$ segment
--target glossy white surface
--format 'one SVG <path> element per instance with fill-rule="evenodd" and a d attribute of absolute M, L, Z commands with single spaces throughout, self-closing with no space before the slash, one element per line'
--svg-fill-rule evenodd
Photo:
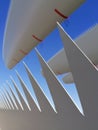
<path fill-rule="evenodd" d="M 13 0 L 12 2 L 11 0 L 11 4 L 10 8 L 6 25 L 5 36 L 4 36 L 3 55 L 4 61 L 6 65 L 8 68 L 12 68 L 14 66 L 28 53 L 42 40 L 54 29 L 56 25 L 56 21 L 62 22 L 61 21 L 65 19 L 60 15 L 61 12 L 61 14 L 65 16 L 69 16 L 72 12 L 84 2 L 84 0 Z M 56 13 L 59 11 L 60 13 Z"/>
<path fill-rule="evenodd" d="M 81 35 L 76 39 L 75 38 L 75 42 L 81 49 L 90 59 L 93 63 L 93 64 L 97 66 L 98 64 L 98 35 L 97 37 L 98 31 L 98 24 L 96 24 L 96 25 Z M 52 69 L 55 73 L 57 75 L 65 73 L 70 72 L 70 67 L 69 67 L 66 55 L 64 49 L 63 49 L 60 51 L 55 55 L 48 61 L 48 64 Z M 75 62 L 77 62 L 76 60 Z"/>

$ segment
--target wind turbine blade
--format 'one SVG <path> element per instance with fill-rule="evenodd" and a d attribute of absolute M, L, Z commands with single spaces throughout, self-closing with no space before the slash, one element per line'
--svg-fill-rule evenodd
<path fill-rule="evenodd" d="M 16 84 L 14 80 L 12 79 L 11 79 L 14 86 L 19 97 L 21 104 L 22 110 L 28 111 L 29 110 L 26 103 L 25 102 L 23 98 L 23 97 L 18 89 Z"/>
<path fill-rule="evenodd" d="M 62 124 L 63 122 L 64 124 L 63 120 L 64 121 L 66 122 L 66 128 L 71 129 L 69 130 L 73 129 L 77 129 L 84 128 L 83 123 L 83 116 L 78 110 L 67 93 L 60 82 L 59 81 L 56 77 L 54 73 L 53 73 L 51 69 L 41 56 L 38 52 L 37 50 L 37 52 L 38 56 L 43 70 L 44 74 L 45 77 L 50 90 L 51 94 L 53 98 L 54 103 L 56 107 L 58 117 L 62 120 Z M 71 126 L 68 124 L 67 124 L 69 122 L 73 125 Z"/>
<path fill-rule="evenodd" d="M 14 109 L 13 105 L 6 91 L 4 90 L 3 90 L 5 97 L 10 105 L 12 111 Z"/>
<path fill-rule="evenodd" d="M 19 80 L 23 89 L 26 96 L 28 102 L 30 106 L 29 108 L 30 112 L 31 110 L 34 111 L 38 112 L 39 110 L 37 109 L 39 109 L 34 101 L 31 96 L 29 91 L 28 91 L 26 86 L 18 73 L 16 73 Z"/>
<path fill-rule="evenodd" d="M 53 113 L 54 111 L 52 107 L 49 102 L 49 101 L 42 90 L 40 86 L 34 77 L 25 63 L 24 62 L 24 66 L 25 68 L 29 78 L 33 88 L 37 98 L 40 106 L 41 107 L 41 111 L 44 112 Z"/>
<path fill-rule="evenodd" d="M 18 106 L 17 105 L 14 97 L 12 91 L 10 84 L 7 82 L 7 84 L 10 90 L 11 96 L 12 94 L 12 99 L 16 109 L 18 110 Z"/>
<path fill-rule="evenodd" d="M 11 96 L 6 88 L 5 89 L 5 90 L 7 93 L 13 105 L 15 111 L 16 110 L 17 110 L 15 105 L 13 101 Z"/>
<path fill-rule="evenodd" d="M 98 71 L 97 69 L 88 58 L 82 51 L 68 35 L 60 25 L 58 23 L 58 26 L 62 39 L 64 46 L 65 52 L 67 56 L 70 67 L 74 78 L 75 83 L 77 87 L 77 88 L 83 108 L 85 116 L 89 123 L 90 129 L 98 129 L 98 122 L 97 124 L 98 116 L 98 103 L 96 101 L 98 97 Z"/>

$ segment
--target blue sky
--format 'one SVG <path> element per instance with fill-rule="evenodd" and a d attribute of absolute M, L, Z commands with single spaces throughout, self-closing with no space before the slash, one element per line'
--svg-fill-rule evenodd
<path fill-rule="evenodd" d="M 21 90 L 21 88 L 15 73 L 15 70 L 17 70 L 25 82 L 32 93 L 33 93 L 32 88 L 31 90 L 31 85 L 27 76 L 24 68 L 22 62 L 23 61 L 27 64 L 33 74 L 45 92 L 45 93 L 50 99 L 48 88 L 46 83 L 45 80 L 40 73 L 41 68 L 38 59 L 34 50 L 33 50 L 18 64 L 11 70 L 7 69 L 3 61 L 2 54 L 3 38 L 5 26 L 6 21 L 6 17 L 7 15 L 10 2 L 10 0 L 0 0 L 0 88 L 4 88 L 3 84 L 6 84 L 6 80 L 8 80 L 12 86 L 12 84 L 10 80 L 10 75 L 12 76 L 20 88 Z M 91 27 L 95 24 L 98 23 L 98 0 L 85 0 L 87 1 L 73 13 L 67 20 L 62 23 L 62 25 L 67 32 L 73 39 L 77 37 L 82 33 L 86 31 L 87 29 Z M 37 46 L 37 47 L 39 51 L 46 61 L 58 51 L 63 47 L 57 28 L 48 36 L 47 36 L 43 42 Z M 66 89 L 77 102 L 78 102 L 75 89 L 73 84 L 71 85 L 67 85 L 63 84 Z"/>

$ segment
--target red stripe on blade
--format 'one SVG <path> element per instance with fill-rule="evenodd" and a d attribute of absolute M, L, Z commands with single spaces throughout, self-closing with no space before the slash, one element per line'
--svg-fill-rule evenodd
<path fill-rule="evenodd" d="M 66 19 L 69 17 L 67 16 L 66 16 L 59 11 L 60 10 L 55 9 L 54 11 L 63 18 Z"/>
<path fill-rule="evenodd" d="M 18 62 L 20 62 L 18 60 L 14 59 L 13 60 L 13 61 Z"/>
<path fill-rule="evenodd" d="M 21 50 L 19 50 L 22 54 L 27 55 L 27 51 L 26 53 L 25 51 L 20 49 Z"/>
<path fill-rule="evenodd" d="M 41 42 L 43 41 L 34 35 L 32 35 L 33 38 L 40 42 Z"/>

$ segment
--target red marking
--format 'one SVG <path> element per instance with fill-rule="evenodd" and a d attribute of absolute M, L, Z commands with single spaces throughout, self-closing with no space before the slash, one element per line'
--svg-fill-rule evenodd
<path fill-rule="evenodd" d="M 33 38 L 40 42 L 41 42 L 43 41 L 34 35 L 32 35 Z"/>
<path fill-rule="evenodd" d="M 58 75 L 62 74 L 60 73 L 62 72 L 57 72 Z"/>
<path fill-rule="evenodd" d="M 25 51 L 20 49 L 21 50 L 19 50 L 22 54 L 27 55 L 27 51 L 26 53 Z"/>
<path fill-rule="evenodd" d="M 14 59 L 12 59 L 16 62 L 20 62 L 18 60 Z"/>
<path fill-rule="evenodd" d="M 55 9 L 54 11 L 63 18 L 66 19 L 69 17 L 67 16 L 66 16 L 59 11 L 60 10 Z"/>

